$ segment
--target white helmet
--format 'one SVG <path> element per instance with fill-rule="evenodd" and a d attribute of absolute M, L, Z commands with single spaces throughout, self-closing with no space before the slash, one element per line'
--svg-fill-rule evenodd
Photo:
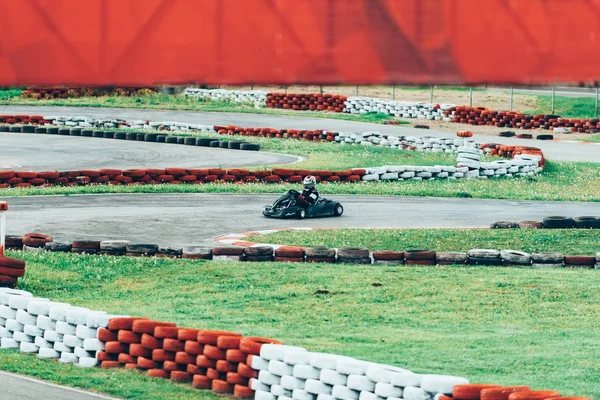
<path fill-rule="evenodd" d="M 314 176 L 310 175 L 309 175 L 304 178 L 303 183 L 305 189 L 309 189 L 314 188 L 316 184 L 316 180 Z"/>

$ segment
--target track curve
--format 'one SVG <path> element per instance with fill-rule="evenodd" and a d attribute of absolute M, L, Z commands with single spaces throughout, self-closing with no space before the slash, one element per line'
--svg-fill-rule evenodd
<path fill-rule="evenodd" d="M 337 195 L 333 197 L 344 205 L 345 211 L 343 217 L 299 220 L 295 219 L 286 220 L 268 219 L 261 215 L 262 206 L 273 201 L 278 195 L 200 194 L 112 194 L 108 195 L 85 195 L 18 197 L 8 199 L 10 207 L 8 215 L 7 234 L 18 234 L 37 232 L 49 234 L 57 240 L 93 239 L 97 240 L 126 239 L 139 243 L 148 242 L 166 246 L 213 244 L 212 238 L 218 235 L 244 231 L 294 227 L 347 228 L 418 228 L 489 227 L 490 223 L 500 220 L 523 220 L 540 219 L 549 215 L 561 215 L 575 216 L 600 214 L 600 205 L 593 203 L 520 201 L 504 200 L 434 198 L 424 197 Z"/>
<path fill-rule="evenodd" d="M 308 129 L 320 129 L 336 131 L 349 131 L 356 132 L 377 131 L 390 135 L 404 135 L 446 137 L 453 137 L 453 133 L 431 130 L 424 131 L 420 129 L 360 122 L 319 118 L 308 118 L 301 115 L 293 116 L 266 114 L 236 113 L 158 110 L 114 108 L 37 106 L 0 106 L 0 113 L 15 114 L 31 114 L 77 116 L 88 116 L 100 118 L 114 118 L 185 122 L 190 123 L 211 125 L 216 124 L 225 125 L 229 124 L 247 127 L 262 127 Z M 541 148 L 550 160 L 589 162 L 600 162 L 600 153 L 598 145 L 581 143 L 565 142 L 556 142 L 509 138 L 502 138 L 483 135 L 475 135 L 475 139 L 484 142 L 493 142 L 511 145 L 529 145 Z"/>

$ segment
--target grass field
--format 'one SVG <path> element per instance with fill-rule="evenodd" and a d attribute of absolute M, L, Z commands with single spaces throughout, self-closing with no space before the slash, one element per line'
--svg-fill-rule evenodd
<path fill-rule="evenodd" d="M 336 248 L 351 247 L 361 247 L 373 250 L 393 250 L 400 251 L 422 249 L 437 251 L 467 251 L 474 248 L 507 249 L 535 252 L 553 251 L 571 255 L 593 255 L 600 253 L 599 232 L 595 230 L 573 229 L 458 229 L 341 229 L 334 232 L 325 230 L 303 231 L 284 231 L 266 235 L 254 235 L 247 239 L 253 241 L 280 244 L 286 244 L 310 247 L 323 246 Z"/>
<path fill-rule="evenodd" d="M 37 295 L 90 308 L 176 322 L 181 326 L 214 329 L 233 329 L 244 334 L 276 337 L 288 344 L 304 346 L 310 350 L 342 354 L 372 361 L 397 365 L 422 373 L 445 373 L 468 377 L 471 381 L 506 384 L 528 384 L 535 388 L 559 390 L 564 395 L 585 395 L 600 399 L 600 387 L 597 383 L 600 367 L 597 361 L 597 337 L 600 333 L 597 316 L 600 312 L 600 284 L 596 271 L 576 270 L 538 270 L 509 268 L 451 267 L 426 268 L 270 263 L 233 263 L 10 252 L 27 261 L 27 273 L 19 286 Z M 216 396 L 159 380 L 151 380 L 134 371 L 85 370 L 22 354 L 0 351 L 0 368 L 126 398 L 161 399 L 202 399 Z M 323 294 L 315 294 L 316 290 L 328 291 Z"/>

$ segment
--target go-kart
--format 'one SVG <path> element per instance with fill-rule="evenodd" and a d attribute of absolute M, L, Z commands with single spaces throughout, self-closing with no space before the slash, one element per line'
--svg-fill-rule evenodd
<path fill-rule="evenodd" d="M 308 205 L 299 198 L 300 194 L 297 190 L 289 190 L 279 198 L 271 205 L 265 206 L 262 212 L 265 217 L 282 218 L 299 218 L 299 219 L 315 217 L 336 216 L 341 216 L 344 210 L 342 205 L 339 202 L 323 198 L 319 198 L 317 202 L 313 205 Z"/>

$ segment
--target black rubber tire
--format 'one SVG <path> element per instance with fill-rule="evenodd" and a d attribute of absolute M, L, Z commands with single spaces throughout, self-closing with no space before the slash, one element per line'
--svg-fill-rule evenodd
<path fill-rule="evenodd" d="M 19 133 L 22 132 L 22 126 L 18 125 L 13 125 L 9 127 L 9 132 L 15 133 Z"/>
<path fill-rule="evenodd" d="M 47 127 L 47 132 L 45 133 L 50 134 L 58 134 L 58 132 L 59 128 L 57 127 L 49 127 L 48 129 Z"/>
<path fill-rule="evenodd" d="M 250 143 L 242 143 L 240 146 L 241 151 L 242 150 L 253 151 L 259 151 L 260 149 L 260 144 Z"/>
<path fill-rule="evenodd" d="M 264 255 L 262 256 L 246 256 L 245 261 L 250 262 L 269 262 L 273 261 L 273 255 Z"/>
<path fill-rule="evenodd" d="M 35 133 L 35 126 L 31 125 L 24 125 L 22 128 L 22 132 L 25 133 Z"/>
<path fill-rule="evenodd" d="M 514 137 L 516 135 L 515 132 L 511 131 L 503 131 L 499 133 L 499 136 L 504 137 Z"/>
<path fill-rule="evenodd" d="M 135 132 L 127 132 L 126 135 L 126 140 L 136 141 L 137 139 L 137 133 Z"/>
<path fill-rule="evenodd" d="M 126 252 L 129 253 L 152 254 L 155 254 L 158 250 L 158 245 L 156 244 L 131 244 L 126 246 Z"/>
<path fill-rule="evenodd" d="M 178 142 L 178 138 L 175 136 L 167 136 L 165 139 L 165 143 L 177 144 Z"/>
<path fill-rule="evenodd" d="M 219 143 L 219 147 L 222 148 L 226 148 L 227 150 L 228 146 L 228 141 L 222 141 Z"/>
<path fill-rule="evenodd" d="M 126 132 L 115 132 L 114 137 L 114 139 L 125 140 L 126 138 Z"/>
<path fill-rule="evenodd" d="M 47 128 L 45 127 L 36 127 L 35 129 L 35 133 L 40 134 L 46 134 L 47 130 Z M 1 128 L 0 130 L 1 132 Z"/>
<path fill-rule="evenodd" d="M 220 140 L 214 140 L 210 142 L 209 147 L 216 148 L 220 147 Z"/>
<path fill-rule="evenodd" d="M 185 144 L 185 137 L 177 137 L 177 144 Z"/>
<path fill-rule="evenodd" d="M 245 143 L 247 142 L 232 140 L 228 142 L 228 148 L 231 149 L 240 149 L 241 144 Z"/>
<path fill-rule="evenodd" d="M 341 216 L 343 214 L 344 210 L 343 206 L 339 203 L 334 207 L 334 211 L 333 215 L 337 217 Z"/>
<path fill-rule="evenodd" d="M 185 137 L 184 140 L 184 144 L 187 145 L 191 145 L 195 146 L 196 144 L 196 138 L 194 137 Z"/>
<path fill-rule="evenodd" d="M 491 229 L 514 229 L 518 227 L 517 223 L 512 221 L 499 221 L 492 223 L 490 226 Z"/>
<path fill-rule="evenodd" d="M 104 136 L 104 131 L 98 130 L 94 130 L 92 134 L 92 137 L 99 138 L 103 138 Z"/>
<path fill-rule="evenodd" d="M 568 217 L 560 216 L 551 216 L 543 219 L 542 223 L 545 229 L 566 229 L 573 228 L 575 224 L 573 219 Z"/>
<path fill-rule="evenodd" d="M 210 143 L 213 141 L 217 140 L 219 139 L 211 138 L 198 138 L 196 142 L 196 145 L 206 147 L 210 147 Z"/>
<path fill-rule="evenodd" d="M 305 253 L 307 257 L 320 258 L 335 258 L 336 254 L 336 250 L 334 249 L 323 247 L 314 247 L 312 248 L 307 248 L 305 249 Z"/>
<path fill-rule="evenodd" d="M 103 137 L 109 139 L 114 139 L 115 137 L 115 131 L 104 131 L 104 133 Z"/>
<path fill-rule="evenodd" d="M 340 248 L 337 252 L 338 258 L 347 259 L 362 259 L 369 258 L 369 250 L 364 248 Z"/>
<path fill-rule="evenodd" d="M 84 137 L 92 137 L 93 131 L 88 129 L 83 129 L 81 132 L 81 136 Z"/>
<path fill-rule="evenodd" d="M 137 132 L 136 135 L 136 140 L 139 141 L 143 141 L 145 140 L 145 136 L 146 134 L 142 132 Z"/>
<path fill-rule="evenodd" d="M 74 128 L 70 129 L 70 136 L 81 136 L 82 129 L 80 128 Z"/>
<path fill-rule="evenodd" d="M 370 258 L 350 258 L 338 257 L 336 261 L 337 263 L 348 264 L 372 264 L 372 262 Z"/>
<path fill-rule="evenodd" d="M 0 132 L 9 132 L 9 126 L 7 125 L 0 125 Z"/>
<path fill-rule="evenodd" d="M 254 247 L 248 247 L 244 248 L 244 254 L 247 256 L 269 256 L 273 255 L 274 251 L 274 249 L 270 246 L 258 246 Z"/>
<path fill-rule="evenodd" d="M 467 262 L 469 265 L 473 265 L 494 266 L 501 266 L 503 263 L 501 258 L 493 259 L 489 258 L 469 257 Z"/>
<path fill-rule="evenodd" d="M 296 212 L 296 218 L 300 219 L 304 219 L 306 216 L 306 210 L 303 208 L 299 208 Z"/>
<path fill-rule="evenodd" d="M 70 129 L 68 128 L 61 128 L 58 130 L 58 134 L 61 135 L 67 136 L 70 135 Z"/>
<path fill-rule="evenodd" d="M 555 137 L 551 134 L 540 134 L 536 136 L 537 141 L 538 140 L 553 140 L 554 138 Z"/>
<path fill-rule="evenodd" d="M 146 133 L 145 136 L 144 141 L 149 142 L 157 142 L 158 133 Z"/>
<path fill-rule="evenodd" d="M 156 142 L 163 143 L 167 142 L 166 141 L 167 135 L 162 135 L 158 134 L 156 137 Z"/>
<path fill-rule="evenodd" d="M 600 229 L 600 218 L 591 216 L 581 216 L 583 217 L 578 217 L 574 218 L 574 227 L 580 229 Z"/>

